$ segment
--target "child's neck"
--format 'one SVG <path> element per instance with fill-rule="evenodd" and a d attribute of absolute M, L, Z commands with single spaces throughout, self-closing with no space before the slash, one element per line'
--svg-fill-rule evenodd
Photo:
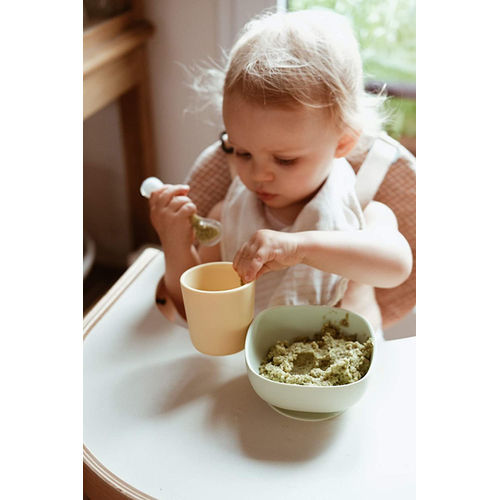
<path fill-rule="evenodd" d="M 265 210 L 270 220 L 275 220 L 278 224 L 276 225 L 281 225 L 285 227 L 292 225 L 300 212 L 301 211 L 297 209 L 293 210 L 289 209 L 292 207 L 274 208 L 265 206 Z"/>
<path fill-rule="evenodd" d="M 266 207 L 267 212 L 273 217 L 286 226 L 292 225 L 304 207 L 312 198 L 312 195 L 311 197 L 301 201 L 285 207 L 276 208 L 270 207 Z"/>

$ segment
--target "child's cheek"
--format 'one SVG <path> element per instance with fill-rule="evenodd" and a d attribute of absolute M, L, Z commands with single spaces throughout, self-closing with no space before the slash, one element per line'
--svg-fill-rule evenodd
<path fill-rule="evenodd" d="M 236 172 L 238 176 L 242 182 L 247 188 L 251 190 L 251 183 L 249 182 L 248 173 L 248 169 L 243 168 L 245 167 L 238 166 L 236 170 Z"/>

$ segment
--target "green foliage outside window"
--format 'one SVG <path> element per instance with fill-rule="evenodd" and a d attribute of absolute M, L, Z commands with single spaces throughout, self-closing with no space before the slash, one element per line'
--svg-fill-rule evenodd
<path fill-rule="evenodd" d="M 396 82 L 415 83 L 416 38 L 415 15 L 415 0 L 288 0 L 288 9 L 292 11 L 316 7 L 330 8 L 350 19 L 359 44 L 364 67 L 365 76 L 367 80 L 375 80 L 385 82 Z M 416 101 L 411 99 L 388 98 L 386 105 L 391 117 L 387 130 L 393 136 L 398 138 L 402 136 L 415 137 Z"/>

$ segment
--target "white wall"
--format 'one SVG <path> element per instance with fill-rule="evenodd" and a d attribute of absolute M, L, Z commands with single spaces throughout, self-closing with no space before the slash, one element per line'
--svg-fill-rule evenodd
<path fill-rule="evenodd" d="M 207 112 L 196 114 L 184 112 L 193 101 L 192 92 L 187 88 L 188 78 L 178 63 L 189 66 L 206 61 L 210 58 L 218 61 L 220 57 L 220 48 L 229 49 L 238 31 L 251 16 L 277 3 L 271 0 L 144 0 L 145 17 L 152 22 L 156 30 L 153 38 L 148 45 L 148 50 L 151 85 L 152 115 L 158 174 L 165 182 L 174 183 L 182 182 L 187 171 L 201 150 L 216 139 L 222 127 L 221 121 L 209 126 L 206 121 L 215 119 L 214 115 Z M 125 180 L 118 107 L 112 104 L 84 122 L 83 144 L 84 158 L 84 226 L 97 243 L 97 259 L 102 262 L 120 265 L 125 263 L 128 253 L 132 250 L 125 191 Z"/>
<path fill-rule="evenodd" d="M 151 87 L 152 107 L 158 172 L 164 182 L 175 183 L 182 182 L 187 168 L 191 165 L 200 149 L 214 141 L 219 127 L 208 126 L 202 122 L 207 115 L 199 116 L 184 112 L 194 97 L 187 86 L 188 76 L 179 63 L 190 66 L 206 57 L 217 58 L 216 36 L 217 16 L 217 0 L 188 1 L 170 0 L 165 2 L 147 1 L 145 15 L 156 27 L 155 35 L 148 46 L 151 77 Z"/>

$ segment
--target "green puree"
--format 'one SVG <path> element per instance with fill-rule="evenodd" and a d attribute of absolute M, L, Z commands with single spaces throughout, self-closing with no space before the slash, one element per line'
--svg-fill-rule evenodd
<path fill-rule="evenodd" d="M 208 226 L 197 226 L 196 229 L 196 236 L 199 242 L 209 241 L 213 239 L 218 236 L 218 232 L 215 228 Z"/>
<path fill-rule="evenodd" d="M 373 345 L 371 337 L 363 343 L 356 340 L 356 336 L 344 334 L 329 322 L 324 324 L 320 332 L 315 334 L 313 338 L 297 338 L 291 343 L 284 341 L 278 341 L 268 352 L 260 367 L 260 374 L 271 380 L 289 384 L 331 386 L 349 384 L 360 379 L 367 373 L 373 351 Z"/>
<path fill-rule="evenodd" d="M 195 231 L 196 237 L 199 242 L 206 242 L 212 240 L 218 236 L 219 232 L 216 228 L 207 224 L 203 221 L 197 216 L 193 215 L 191 218 L 191 222 L 193 227 Z"/>

